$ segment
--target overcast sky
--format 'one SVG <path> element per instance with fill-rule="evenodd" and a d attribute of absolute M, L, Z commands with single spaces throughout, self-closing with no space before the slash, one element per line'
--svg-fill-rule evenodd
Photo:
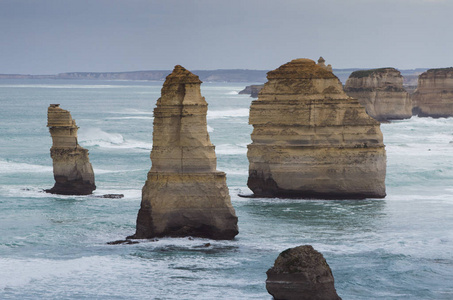
<path fill-rule="evenodd" d="M 307 58 L 316 59 L 321 55 L 335 68 L 358 68 L 392 67 L 407 69 L 419 67 L 453 67 L 453 0 L 218 0 L 0 0 L 0 73 L 45 74 L 74 71 L 94 71 L 169 70 L 179 63 L 190 70 L 211 69 L 273 69 L 295 58 Z"/>

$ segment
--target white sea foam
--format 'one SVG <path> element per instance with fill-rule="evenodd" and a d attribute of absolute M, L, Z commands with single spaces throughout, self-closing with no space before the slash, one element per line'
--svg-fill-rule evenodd
<path fill-rule="evenodd" d="M 209 119 L 227 118 L 230 117 L 248 117 L 249 115 L 249 109 L 247 108 L 239 108 L 237 109 L 222 110 L 218 111 L 212 110 L 208 110 L 207 117 Z"/>
<path fill-rule="evenodd" d="M 237 91 L 231 91 L 226 94 L 230 95 L 238 95 L 239 92 Z"/>
<path fill-rule="evenodd" d="M 136 119 L 147 120 L 151 120 L 155 119 L 153 117 L 139 116 L 129 116 L 127 117 L 109 117 L 105 119 L 110 120 L 121 120 Z"/>
<path fill-rule="evenodd" d="M 0 159 L 0 174 L 23 173 L 48 173 L 53 171 L 53 167 L 51 166 L 45 166 L 41 165 L 24 163 L 18 162 L 14 162 L 6 160 Z"/>
<path fill-rule="evenodd" d="M 207 126 L 207 131 L 209 132 L 213 132 L 214 130 L 214 128 L 208 125 Z"/>
<path fill-rule="evenodd" d="M 106 132 L 99 128 L 84 128 L 79 131 L 79 142 L 82 146 L 91 147 L 96 146 L 104 148 L 117 149 L 134 149 L 150 151 L 152 148 L 152 144 L 146 142 L 129 139 L 125 139 L 121 134 L 117 133 L 110 133 Z"/>
<path fill-rule="evenodd" d="M 238 144 L 240 145 L 234 144 L 221 144 L 216 146 L 216 154 L 219 155 L 242 155 L 247 153 L 247 144 Z"/>
<path fill-rule="evenodd" d="M 150 111 L 140 110 L 138 109 L 129 108 L 119 111 L 115 111 L 109 112 L 113 114 L 118 114 L 141 115 L 153 115 L 153 111 L 152 110 Z"/>

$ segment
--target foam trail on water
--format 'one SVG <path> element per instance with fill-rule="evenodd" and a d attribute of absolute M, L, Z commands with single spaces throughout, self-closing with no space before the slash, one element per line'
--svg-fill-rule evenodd
<path fill-rule="evenodd" d="M 13 162 L 5 160 L 0 159 L 0 174 L 24 173 L 46 173 L 54 171 L 52 166 L 47 166 L 32 164 L 16 162 Z"/>
<path fill-rule="evenodd" d="M 214 111 L 208 110 L 207 114 L 207 118 L 210 119 L 214 119 L 232 117 L 248 117 L 249 115 L 249 109 L 247 108 L 241 108 L 237 109 L 232 109 L 228 110 Z"/>
<path fill-rule="evenodd" d="M 79 130 L 79 142 L 82 146 L 87 147 L 91 147 L 96 146 L 104 148 L 119 149 L 137 149 L 149 151 L 152 149 L 152 144 L 147 142 L 132 140 L 133 139 L 127 140 L 119 133 L 108 133 L 104 131 L 99 128 L 86 128 Z"/>
<path fill-rule="evenodd" d="M 219 155 L 242 155 L 247 153 L 247 144 L 222 144 L 217 146 L 216 147 L 216 154 Z"/>

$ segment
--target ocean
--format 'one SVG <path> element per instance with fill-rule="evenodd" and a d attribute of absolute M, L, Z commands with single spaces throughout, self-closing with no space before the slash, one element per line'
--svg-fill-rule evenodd
<path fill-rule="evenodd" d="M 413 118 L 381 125 L 387 152 L 387 197 L 383 199 L 349 200 L 313 200 L 241 198 L 237 194 L 250 192 L 246 185 L 248 172 L 247 149 L 252 129 L 247 122 L 251 97 L 237 93 L 250 83 L 202 83 L 202 94 L 209 104 L 207 118 L 211 141 L 215 145 L 219 170 L 226 172 L 232 201 L 239 219 L 239 234 L 233 241 L 217 241 L 195 238 L 163 238 L 132 245 L 108 245 L 107 242 L 123 239 L 135 232 L 135 222 L 141 199 L 141 191 L 151 164 L 153 110 L 163 82 L 116 81 L 25 80 L 0 80 L 0 299 L 272 299 L 265 289 L 266 272 L 273 264 L 279 253 L 288 248 L 308 244 L 323 254 L 332 270 L 338 295 L 344 299 L 453 299 L 453 119 Z M 41 191 L 54 185 L 50 154 L 51 138 L 46 126 L 48 105 L 56 103 L 69 111 L 79 127 L 79 144 L 88 149 L 95 173 L 97 189 L 93 195 L 116 193 L 126 195 L 121 199 L 107 199 L 90 196 L 63 196 L 47 194 Z"/>

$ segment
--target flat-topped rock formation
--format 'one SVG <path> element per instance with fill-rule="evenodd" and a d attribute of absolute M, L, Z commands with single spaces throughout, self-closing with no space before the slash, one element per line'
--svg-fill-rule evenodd
<path fill-rule="evenodd" d="M 394 68 L 381 68 L 379 69 L 361 70 L 351 73 L 345 85 L 344 89 L 347 95 L 357 99 L 365 108 L 368 114 L 377 120 L 382 121 L 411 118 L 412 114 L 412 102 L 407 91 L 403 87 L 403 77 L 400 72 Z"/>
<path fill-rule="evenodd" d="M 386 154 L 379 122 L 370 117 L 358 101 L 346 95 L 338 78 L 331 72 L 308 59 L 296 59 L 267 74 L 268 81 L 257 98 L 251 105 L 249 123 L 253 125 L 252 142 L 248 147 L 249 171 L 248 185 L 255 195 L 261 197 L 285 197 L 335 199 L 363 198 L 374 197 L 378 198 L 385 197 Z"/>
<path fill-rule="evenodd" d="M 78 128 L 75 122 L 71 117 L 70 112 L 59 107 L 59 104 L 51 104 L 48 109 L 48 121 L 47 126 L 49 129 L 53 143 L 50 151 L 53 162 L 53 169 L 55 181 L 54 187 L 45 191 L 50 193 L 68 195 L 89 195 L 96 188 L 95 184 L 93 168 L 89 161 L 88 150 L 78 145 L 77 138 L 77 132 Z"/>
<path fill-rule="evenodd" d="M 265 85 L 251 85 L 247 86 L 237 94 L 250 94 L 251 97 L 256 98 L 257 98 L 260 91 L 263 87 Z"/>
<path fill-rule="evenodd" d="M 305 245 L 285 250 L 281 253 L 276 260 L 273 267 L 267 271 L 266 289 L 275 299 L 298 300 L 341 300 L 336 291 L 334 284 L 334 278 L 330 268 L 322 254 L 317 251 L 310 245 Z"/>
<path fill-rule="evenodd" d="M 216 170 L 216 161 L 215 148 L 210 141 L 206 123 L 207 104 L 200 92 L 200 86 L 201 82 L 198 77 L 182 67 L 178 65 L 166 79 L 161 91 L 161 97 L 158 99 L 154 114 L 153 147 L 151 153 L 152 167 L 142 191 L 142 198 L 141 207 L 138 214 L 136 232 L 132 238 L 150 238 L 166 236 L 178 237 L 189 236 L 203 237 L 214 239 L 232 239 L 238 234 L 237 219 L 234 208 L 232 206 L 227 186 L 225 173 Z"/>
<path fill-rule="evenodd" d="M 436 118 L 441 117 L 449 117 L 453 116 L 453 68 L 445 68 L 441 69 L 431 69 L 423 73 L 419 76 L 417 89 L 412 96 L 412 100 L 414 108 L 413 113 L 421 117 L 432 117 Z"/>

